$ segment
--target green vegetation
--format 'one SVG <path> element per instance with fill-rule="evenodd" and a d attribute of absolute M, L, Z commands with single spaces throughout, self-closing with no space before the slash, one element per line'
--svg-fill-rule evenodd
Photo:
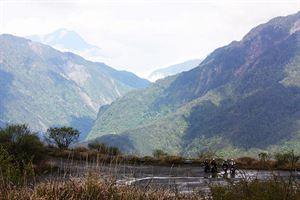
<path fill-rule="evenodd" d="M 109 103 L 135 88 L 144 88 L 149 82 L 140 78 L 131 73 L 123 71 L 118 71 L 102 63 L 97 63 L 88 61 L 72 53 L 63 53 L 43 44 L 32 42 L 26 39 L 5 34 L 0 36 L 0 49 L 1 59 L 6 61 L 0 64 L 0 96 L 1 100 L 0 105 L 0 122 L 25 123 L 30 125 L 33 130 L 45 131 L 48 127 L 55 126 L 72 126 L 78 129 L 85 134 L 81 139 L 83 139 L 89 131 L 100 107 Z"/>
<path fill-rule="evenodd" d="M 12 156 L 14 160 L 18 165 L 22 165 L 23 162 L 28 163 L 26 162 L 32 161 L 33 163 L 37 163 L 43 160 L 44 155 L 44 145 L 39 139 L 36 133 L 31 132 L 27 125 L 10 125 L 8 126 L 0 129 L 0 147 L 10 155 Z"/>
<path fill-rule="evenodd" d="M 158 149 L 157 149 L 152 152 L 154 153 L 152 153 L 154 158 L 159 159 L 159 158 L 167 156 L 168 154 L 162 150 Z"/>
<path fill-rule="evenodd" d="M 213 151 L 228 157 L 239 157 L 243 155 L 255 155 L 259 152 L 264 151 L 272 153 L 288 147 L 288 150 L 300 151 L 300 136 L 299 116 L 296 111 L 300 110 L 299 65 L 300 46 L 297 42 L 300 37 L 296 32 L 291 35 L 290 31 L 298 19 L 298 14 L 271 21 L 254 29 L 240 41 L 232 43 L 213 52 L 196 68 L 190 71 L 158 81 L 146 89 L 128 94 L 114 102 L 99 114 L 87 139 L 102 139 L 113 136 L 120 139 L 111 144 L 120 144 L 120 148 L 128 152 L 137 152 L 143 155 L 150 155 L 156 149 L 164 149 L 167 153 L 193 156 L 202 151 Z M 125 146 L 121 142 L 123 138 L 127 138 Z"/>
<path fill-rule="evenodd" d="M 188 199 L 192 200 L 205 199 L 217 200 L 222 199 L 260 199 L 264 200 L 273 199 L 300 199 L 299 183 L 291 177 L 289 180 L 274 176 L 274 179 L 264 181 L 243 179 L 239 182 L 229 182 L 225 185 L 210 185 L 211 193 L 195 192 L 188 194 L 180 193 L 173 190 L 163 189 L 156 189 L 149 187 L 138 187 L 127 185 L 121 185 L 115 180 L 113 175 L 91 174 L 74 178 L 66 178 L 66 174 L 70 173 L 66 167 L 62 173 L 52 172 L 53 166 L 46 166 L 47 162 L 55 159 L 68 161 L 70 158 L 72 163 L 76 160 L 94 164 L 106 163 L 110 166 L 120 164 L 128 164 L 141 165 L 145 164 L 154 165 L 165 165 L 174 166 L 189 165 L 193 164 L 198 166 L 202 165 L 204 160 L 215 158 L 218 164 L 222 164 L 222 157 L 213 151 L 203 152 L 199 153 L 198 158 L 188 158 L 188 164 L 185 162 L 187 158 L 175 155 L 169 155 L 162 150 L 158 149 L 153 151 L 153 156 L 139 157 L 131 155 L 122 155 L 119 149 L 100 142 L 93 142 L 88 144 L 89 149 L 85 147 L 78 147 L 71 149 L 67 149 L 68 145 L 59 148 L 51 146 L 45 147 L 35 133 L 30 130 L 27 125 L 9 125 L 0 129 L 0 199 L 26 199 L 30 200 L 45 199 L 72 199 L 76 200 L 87 199 L 142 199 L 149 200 L 162 199 L 175 200 Z M 283 169 L 293 171 L 296 169 L 300 169 L 299 156 L 292 151 L 286 151 L 272 155 L 265 152 L 258 153 L 258 159 L 247 157 L 243 157 L 236 160 L 237 166 L 239 170 L 244 168 L 261 169 Z M 64 130 L 68 133 L 78 133 L 75 129 L 64 127 L 62 128 L 51 128 L 57 132 Z M 43 178 L 46 172 L 50 180 Z"/>
<path fill-rule="evenodd" d="M 45 152 L 45 148 L 43 144 L 39 139 L 36 133 L 31 132 L 29 128 L 25 125 L 11 125 L 0 129 L 0 169 L 2 181 L 0 184 L 0 187 L 8 187 L 12 184 L 18 185 L 23 183 L 23 179 L 24 177 L 28 178 L 33 176 L 34 172 L 33 165 L 41 165 L 45 158 L 44 154 Z"/>
<path fill-rule="evenodd" d="M 65 127 L 53 127 L 48 129 L 46 135 L 47 133 L 47 142 L 50 144 L 54 144 L 59 148 L 64 149 L 69 147 L 72 143 L 77 142 L 78 139 L 80 134 L 78 130 L 71 128 L 73 127 L 69 127 L 63 126 Z"/>
<path fill-rule="evenodd" d="M 103 154 L 114 156 L 120 155 L 121 153 L 121 152 L 118 147 L 108 146 L 108 145 L 104 143 L 100 143 L 96 141 L 93 142 L 88 144 L 89 149 L 96 150 L 98 153 Z"/>

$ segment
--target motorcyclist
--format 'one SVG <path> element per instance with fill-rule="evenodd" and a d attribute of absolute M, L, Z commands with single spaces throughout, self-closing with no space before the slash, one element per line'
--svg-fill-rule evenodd
<path fill-rule="evenodd" d="M 227 170 L 229 169 L 229 164 L 227 160 L 224 160 L 222 166 L 223 171 L 224 169 L 225 174 L 227 174 Z"/>
<path fill-rule="evenodd" d="M 213 159 L 210 164 L 211 166 L 211 172 L 213 173 L 217 173 L 217 164 L 215 160 L 216 159 Z"/>
<path fill-rule="evenodd" d="M 209 163 L 206 159 L 204 162 L 204 172 L 207 173 L 211 170 L 210 169 Z"/>
<path fill-rule="evenodd" d="M 236 164 L 234 160 L 232 158 L 229 163 L 230 172 L 233 176 L 235 174 L 236 168 Z"/>

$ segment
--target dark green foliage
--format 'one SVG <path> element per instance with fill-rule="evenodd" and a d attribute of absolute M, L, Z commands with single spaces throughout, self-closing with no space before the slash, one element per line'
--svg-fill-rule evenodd
<path fill-rule="evenodd" d="M 152 154 L 154 158 L 159 159 L 162 157 L 164 157 L 168 155 L 167 153 L 160 149 L 155 149 L 157 150 L 154 150 Z"/>
<path fill-rule="evenodd" d="M 36 133 L 31 132 L 27 125 L 8 125 L 7 127 L 0 129 L 0 147 L 7 152 L 18 165 L 23 165 L 21 164 L 31 162 L 38 163 L 44 159 L 44 153 L 45 149 L 43 144 L 40 140 Z"/>
<path fill-rule="evenodd" d="M 115 155 L 120 155 L 121 153 L 121 152 L 118 147 L 114 147 L 110 146 L 112 147 L 108 147 L 108 154 L 110 155 L 117 156 Z"/>
<path fill-rule="evenodd" d="M 14 160 L 12 156 L 7 152 L 7 150 L 2 147 L 0 147 L 0 166 L 1 176 L 0 176 L 3 182 L 4 183 L 0 183 L 0 187 L 4 187 L 4 184 L 6 184 L 10 182 L 15 183 L 17 183 L 21 177 L 21 170 L 18 165 L 18 163 L 14 162 Z"/>
<path fill-rule="evenodd" d="M 33 177 L 34 173 L 33 166 L 41 163 L 45 158 L 45 147 L 36 134 L 31 132 L 27 125 L 17 125 L 9 125 L 4 128 L 0 128 L 0 169 L 1 175 L 0 175 L 2 182 L 0 183 L 0 187 L 8 187 L 12 184 L 24 184 L 24 181 L 31 177 Z"/>
<path fill-rule="evenodd" d="M 80 133 L 79 131 L 71 127 L 68 127 L 65 126 L 61 127 L 53 127 L 48 129 L 46 135 L 47 133 L 46 140 L 47 140 L 49 144 L 55 144 L 58 148 L 65 149 L 69 147 L 70 145 L 78 140 Z"/>
<path fill-rule="evenodd" d="M 108 146 L 107 144 L 98 142 L 96 141 L 93 142 L 88 144 L 89 149 L 95 150 L 101 154 L 105 154 L 114 156 L 122 154 L 121 153 L 121 152 L 118 147 Z"/>
<path fill-rule="evenodd" d="M 294 151 L 289 151 L 291 152 L 275 153 L 274 157 L 277 162 L 278 167 L 290 167 L 292 170 L 295 166 L 295 164 L 299 161 L 300 157 L 299 155 L 295 155 Z"/>
<path fill-rule="evenodd" d="M 262 152 L 258 154 L 258 156 L 261 162 L 264 163 L 270 160 L 271 159 L 271 155 L 270 154 L 265 152 Z"/>
<path fill-rule="evenodd" d="M 101 143 L 94 141 L 96 142 L 89 143 L 88 145 L 89 149 L 91 149 L 95 150 L 99 152 L 105 152 L 107 148 L 107 145 L 105 143 Z"/>

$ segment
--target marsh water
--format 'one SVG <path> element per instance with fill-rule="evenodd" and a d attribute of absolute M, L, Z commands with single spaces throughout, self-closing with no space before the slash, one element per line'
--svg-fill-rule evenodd
<path fill-rule="evenodd" d="M 213 176 L 211 173 L 204 173 L 204 168 L 201 166 L 190 165 L 176 166 L 141 165 L 113 164 L 90 163 L 79 161 L 56 161 L 56 165 L 57 163 L 63 171 L 67 171 L 74 176 L 81 176 L 89 172 L 93 172 L 93 173 L 103 177 L 110 176 L 114 177 L 118 185 L 130 185 L 144 188 L 167 189 L 178 192 L 187 193 L 195 191 L 209 192 L 209 185 L 219 184 L 224 185 L 228 184 L 228 181 L 234 183 L 244 179 L 251 180 L 255 179 L 266 180 L 274 177 L 274 175 L 286 178 L 290 177 L 291 175 L 296 178 L 299 178 L 298 172 L 280 171 L 252 170 L 237 170 L 234 176 L 227 174 L 221 172 Z"/>

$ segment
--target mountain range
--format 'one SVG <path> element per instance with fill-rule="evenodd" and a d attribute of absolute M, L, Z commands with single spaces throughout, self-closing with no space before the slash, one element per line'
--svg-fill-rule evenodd
<path fill-rule="evenodd" d="M 145 155 L 151 154 L 154 149 L 161 149 L 170 153 L 188 155 L 196 155 L 201 152 L 212 151 L 225 156 L 247 155 L 261 151 L 276 151 L 290 148 L 300 152 L 300 140 L 300 12 L 293 15 L 275 18 L 254 28 L 239 41 L 234 41 L 229 44 L 214 51 L 208 56 L 194 69 L 159 80 L 145 89 L 133 91 L 118 99 L 108 106 L 103 107 L 100 111 L 92 129 L 87 138 L 88 141 L 95 140 L 103 141 L 118 146 L 124 151 Z"/>
<path fill-rule="evenodd" d="M 198 66 L 202 61 L 202 59 L 192 59 L 194 60 L 189 60 L 184 62 L 173 65 L 163 68 L 153 71 L 148 77 L 149 80 L 153 82 L 159 79 L 166 78 L 164 77 L 175 75 L 182 72 L 191 70 L 192 69 Z"/>
<path fill-rule="evenodd" d="M 44 130 L 51 126 L 58 125 L 70 125 L 80 130 L 83 134 L 81 138 L 89 131 L 97 115 L 100 106 L 108 104 L 130 91 L 136 89 L 144 88 L 148 86 L 149 82 L 136 76 L 132 73 L 124 71 L 118 71 L 102 63 L 89 61 L 75 54 L 61 52 L 49 46 L 23 38 L 5 34 L 0 36 L 0 121 L 2 124 L 7 123 L 26 123 L 35 130 Z"/>

